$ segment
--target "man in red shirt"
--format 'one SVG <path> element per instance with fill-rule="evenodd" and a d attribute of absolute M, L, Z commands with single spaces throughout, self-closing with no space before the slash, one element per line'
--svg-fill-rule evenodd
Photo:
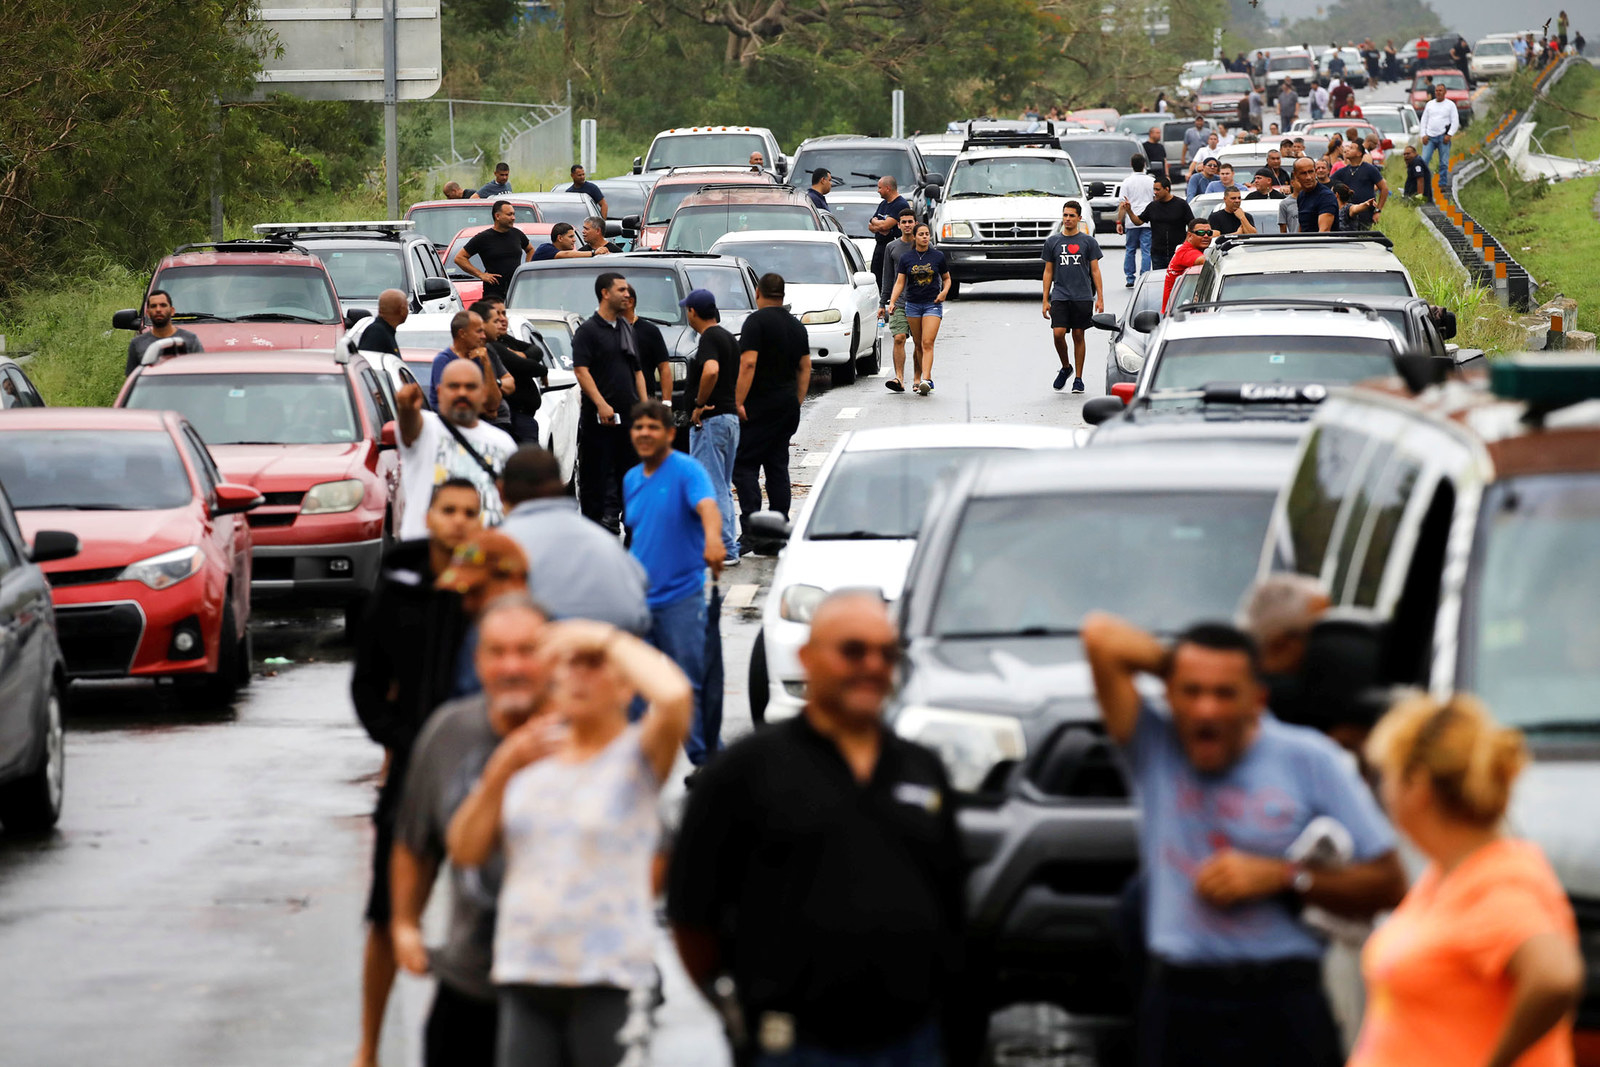
<path fill-rule="evenodd" d="M 1199 264 L 1211 242 L 1213 230 L 1207 218 L 1199 218 L 1191 221 L 1187 226 L 1188 236 L 1174 253 L 1168 265 L 1164 284 L 1163 305 L 1165 310 L 1176 282 L 1189 268 Z"/>

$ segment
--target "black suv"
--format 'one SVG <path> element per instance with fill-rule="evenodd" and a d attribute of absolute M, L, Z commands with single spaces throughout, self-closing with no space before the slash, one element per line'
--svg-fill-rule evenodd
<path fill-rule="evenodd" d="M 347 312 L 355 308 L 376 316 L 379 294 L 386 289 L 397 289 L 408 294 L 412 313 L 460 311 L 460 302 L 430 239 L 409 220 L 380 222 L 257 224 L 252 229 L 267 239 L 288 241 L 318 257 L 329 271 L 340 303 Z"/>
<path fill-rule="evenodd" d="M 916 207 L 921 200 L 926 204 L 929 187 L 937 188 L 948 175 L 931 175 L 918 147 L 911 140 L 847 135 L 829 135 L 807 139 L 797 147 L 789 174 L 790 183 L 799 188 L 809 187 L 814 169 L 825 168 L 833 175 L 835 188 L 874 190 L 880 177 L 891 174 L 896 179 L 900 194 Z"/>

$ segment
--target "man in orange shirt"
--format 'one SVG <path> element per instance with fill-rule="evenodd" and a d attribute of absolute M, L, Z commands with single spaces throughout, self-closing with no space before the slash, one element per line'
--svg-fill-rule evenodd
<path fill-rule="evenodd" d="M 1163 305 L 1165 309 L 1176 281 L 1187 269 L 1200 263 L 1211 241 L 1213 231 L 1208 218 L 1190 220 L 1187 228 L 1188 236 L 1174 253 L 1168 265 L 1164 282 Z"/>

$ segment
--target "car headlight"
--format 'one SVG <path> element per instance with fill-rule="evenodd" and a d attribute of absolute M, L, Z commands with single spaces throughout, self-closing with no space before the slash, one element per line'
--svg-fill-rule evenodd
<path fill-rule="evenodd" d="M 303 499 L 301 514 L 327 514 L 348 512 L 359 506 L 365 496 L 365 486 L 357 478 L 322 483 L 312 486 Z"/>
<path fill-rule="evenodd" d="M 843 319 L 840 311 L 836 309 L 807 312 L 800 316 L 801 324 L 814 325 L 838 323 Z"/>
<path fill-rule="evenodd" d="M 787 621 L 809 624 L 816 609 L 827 596 L 826 590 L 811 585 L 792 585 L 785 589 L 780 598 L 780 617 Z"/>
<path fill-rule="evenodd" d="M 971 224 L 964 222 L 944 223 L 941 229 L 941 239 L 970 239 L 974 236 Z"/>
<path fill-rule="evenodd" d="M 1117 364 L 1124 371 L 1131 374 L 1136 374 L 1141 370 L 1144 359 L 1143 355 L 1124 343 L 1118 341 L 1114 346 L 1114 353 Z"/>
<path fill-rule="evenodd" d="M 191 576 L 199 571 L 203 557 L 199 547 L 188 546 L 167 552 L 130 564 L 117 576 L 117 580 L 139 581 L 155 590 L 165 589 Z"/>
<path fill-rule="evenodd" d="M 895 722 L 895 730 L 901 736 L 931 748 L 940 756 L 955 788 L 967 792 L 975 792 L 993 768 L 1004 760 L 1020 760 L 1026 753 L 1026 740 L 1020 721 L 1008 715 L 967 712 L 913 705 L 902 710 Z"/>

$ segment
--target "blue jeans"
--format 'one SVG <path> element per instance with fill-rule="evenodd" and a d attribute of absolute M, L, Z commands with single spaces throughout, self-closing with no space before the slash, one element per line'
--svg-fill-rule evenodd
<path fill-rule="evenodd" d="M 929 1022 L 893 1044 L 875 1050 L 846 1052 L 824 1049 L 798 1042 L 787 1051 L 780 1053 L 758 1053 L 754 1060 L 754 1067 L 943 1067 L 944 1057 L 939 1026 Z"/>
<path fill-rule="evenodd" d="M 1449 188 L 1449 182 L 1448 161 L 1450 148 L 1444 141 L 1444 135 L 1426 137 L 1421 156 L 1424 162 L 1432 168 L 1434 156 L 1437 152 L 1439 162 L 1436 172 L 1439 178 L 1440 188 Z M 1431 189 L 1424 192 L 1424 197 L 1431 195 Z"/>
<path fill-rule="evenodd" d="M 734 464 L 739 445 L 740 423 L 736 413 L 703 418 L 701 427 L 690 427 L 690 455 L 704 466 L 715 489 L 717 504 L 722 517 L 722 536 L 728 561 L 736 560 L 739 555 L 734 506 L 731 485 Z"/>
<path fill-rule="evenodd" d="M 1135 280 L 1136 276 L 1135 272 L 1136 260 L 1140 260 L 1142 264 L 1139 268 L 1141 273 L 1151 270 L 1152 230 L 1148 225 L 1135 228 L 1125 228 L 1125 246 L 1124 267 L 1125 279 L 1130 286 Z"/>
<path fill-rule="evenodd" d="M 699 766 L 720 748 L 721 707 L 708 716 L 702 694 L 706 671 L 707 627 L 705 591 L 697 591 L 687 597 L 651 609 L 652 624 L 650 643 L 674 662 L 687 676 L 693 691 L 693 721 L 684 747 L 692 764 Z"/>

